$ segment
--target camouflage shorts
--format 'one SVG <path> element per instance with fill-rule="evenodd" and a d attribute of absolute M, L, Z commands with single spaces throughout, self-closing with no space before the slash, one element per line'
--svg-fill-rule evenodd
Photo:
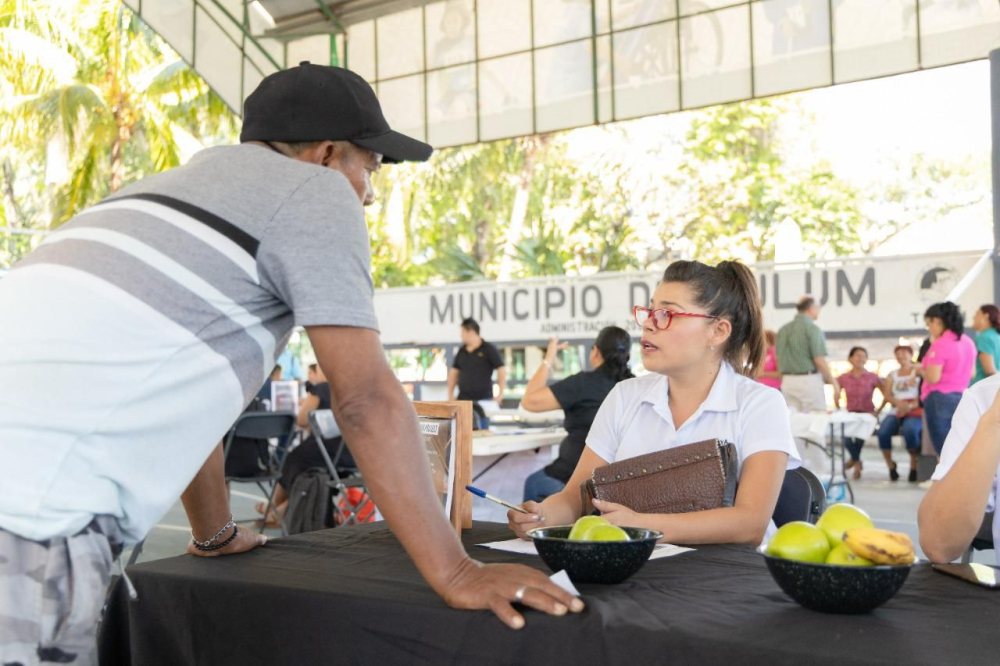
<path fill-rule="evenodd" d="M 115 557 L 120 553 L 120 533 L 114 518 L 99 516 L 84 530 L 72 537 L 60 537 L 41 542 L 31 541 L 0 530 L 0 663 L 4 666 L 52 663 L 68 663 L 76 666 L 96 664 L 96 629 Z"/>

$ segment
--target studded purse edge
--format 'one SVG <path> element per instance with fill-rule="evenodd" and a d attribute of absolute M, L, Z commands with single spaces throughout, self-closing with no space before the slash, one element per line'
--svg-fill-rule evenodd
<path fill-rule="evenodd" d="M 735 500 L 737 465 L 735 445 L 722 440 L 712 439 L 631 458 L 594 469 L 590 479 L 580 486 L 583 515 L 593 512 L 593 498 L 615 502 L 642 513 L 678 513 L 732 506 Z"/>

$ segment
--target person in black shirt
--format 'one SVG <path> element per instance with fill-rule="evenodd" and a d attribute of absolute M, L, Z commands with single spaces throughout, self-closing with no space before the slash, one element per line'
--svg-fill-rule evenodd
<path fill-rule="evenodd" d="M 580 372 L 550 386 L 546 386 L 557 352 L 568 347 L 566 343 L 560 344 L 557 336 L 551 339 L 543 362 L 527 385 L 520 407 L 528 411 L 537 412 L 563 409 L 565 413 L 564 425 L 568 436 L 560 443 L 558 458 L 551 464 L 529 476 L 524 485 L 524 501 L 540 502 L 550 495 L 563 489 L 573 473 L 585 446 L 586 438 L 599 407 L 617 382 L 633 377 L 629 367 L 631 341 L 627 332 L 619 327 L 610 326 L 602 329 L 590 351 L 591 372 Z"/>
<path fill-rule="evenodd" d="M 474 403 L 475 416 L 474 421 L 475 429 L 487 429 L 488 420 L 480 402 L 494 400 L 492 372 L 497 371 L 497 402 L 502 400 L 506 379 L 506 370 L 503 359 L 496 347 L 484 340 L 480 335 L 480 327 L 474 319 L 468 318 L 461 323 L 460 333 L 463 345 L 457 353 L 448 377 L 448 400 L 455 400 L 455 387 L 458 387 L 458 400 L 468 400 Z"/>

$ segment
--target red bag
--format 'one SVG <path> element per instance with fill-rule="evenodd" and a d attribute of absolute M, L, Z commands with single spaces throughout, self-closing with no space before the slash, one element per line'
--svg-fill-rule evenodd
<path fill-rule="evenodd" d="M 375 505 L 368 494 L 358 487 L 345 488 L 345 492 L 338 495 L 336 501 L 336 509 L 334 513 L 334 520 L 337 525 L 347 524 L 353 510 L 354 516 L 350 523 L 364 523 L 375 522 L 376 518 Z"/>

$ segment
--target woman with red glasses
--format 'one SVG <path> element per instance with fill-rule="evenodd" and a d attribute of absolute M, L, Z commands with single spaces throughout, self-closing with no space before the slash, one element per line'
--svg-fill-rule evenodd
<path fill-rule="evenodd" d="M 581 516 L 580 487 L 596 468 L 625 459 L 714 438 L 730 441 L 738 448 L 739 484 L 734 506 L 687 514 L 640 514 L 621 505 L 594 500 L 594 505 L 613 525 L 654 528 L 663 532 L 665 541 L 682 544 L 717 543 L 759 544 L 774 528 L 771 519 L 786 470 L 800 465 L 791 432 L 787 408 L 779 391 L 754 381 L 765 352 L 761 306 L 755 278 L 742 263 L 726 261 L 715 267 L 691 260 L 672 263 L 655 291 L 649 307 L 635 306 L 634 316 L 642 331 L 642 356 L 647 375 L 618 383 L 603 403 L 593 423 L 582 456 L 566 488 L 540 503 L 524 502 L 527 514 L 508 512 L 509 525 L 522 539 L 533 526 L 571 524 Z"/>

